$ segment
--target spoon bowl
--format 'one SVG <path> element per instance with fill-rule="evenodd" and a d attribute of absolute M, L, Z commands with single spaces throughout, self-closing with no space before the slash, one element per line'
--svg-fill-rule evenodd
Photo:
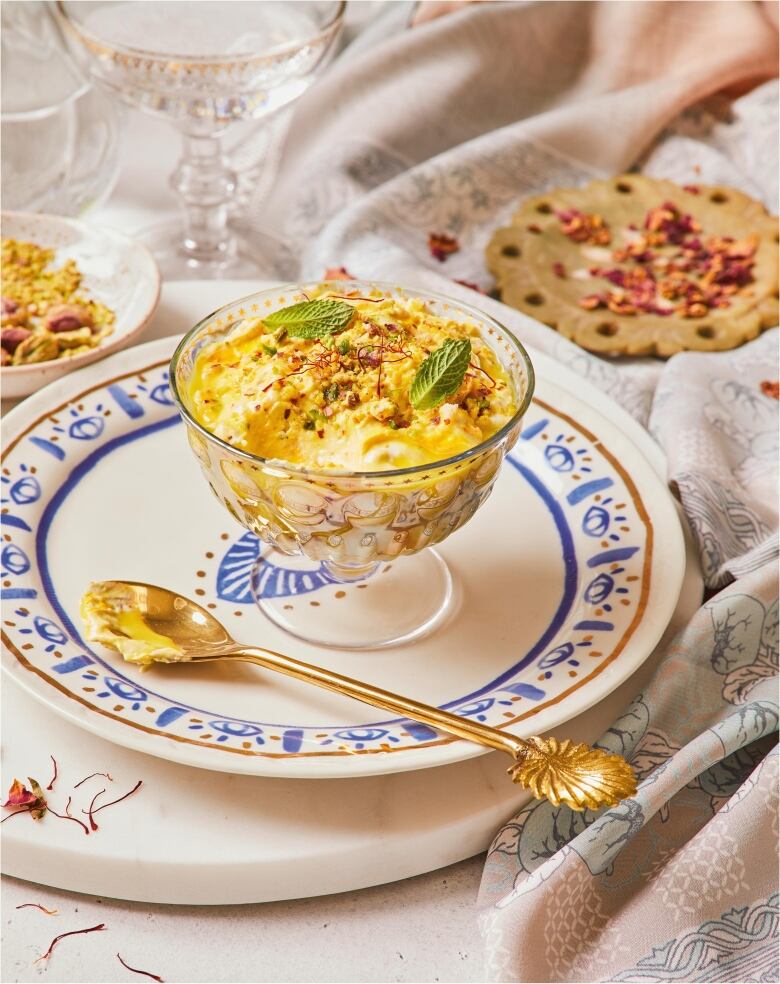
<path fill-rule="evenodd" d="M 112 594 L 118 590 L 126 593 L 135 609 L 142 614 L 143 621 L 155 633 L 173 640 L 182 651 L 186 660 L 198 660 L 223 652 L 237 644 L 224 627 L 210 612 L 190 599 L 169 590 L 143 582 L 111 581 L 101 583 L 101 595 Z"/>

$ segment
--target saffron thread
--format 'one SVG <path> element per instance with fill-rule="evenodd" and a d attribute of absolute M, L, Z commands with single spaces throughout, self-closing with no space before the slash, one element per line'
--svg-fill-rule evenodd
<path fill-rule="evenodd" d="M 478 365 L 472 362 L 468 363 L 472 369 L 473 368 L 483 373 L 488 379 L 492 385 L 491 388 L 495 388 L 497 384 L 495 380 L 485 369 Z"/>
<path fill-rule="evenodd" d="M 97 824 L 94 820 L 93 813 L 93 808 L 95 803 L 99 796 L 107 791 L 103 789 L 96 793 L 91 802 L 87 811 L 82 810 L 82 813 L 84 813 L 88 816 L 90 828 L 94 832 L 99 829 Z"/>
<path fill-rule="evenodd" d="M 332 294 L 327 295 L 330 297 L 356 301 L 364 301 L 374 303 L 380 303 L 384 298 L 373 298 L 354 295 L 346 295 Z"/>
<path fill-rule="evenodd" d="M 142 970 L 131 967 L 123 960 L 119 953 L 115 954 L 119 961 L 128 971 L 145 976 L 161 984 L 163 984 L 163 979 L 161 976 Z"/>
<path fill-rule="evenodd" d="M 15 907 L 17 910 L 27 908 L 35 908 L 50 916 L 57 915 L 60 910 L 54 909 L 48 909 L 42 905 L 37 903 L 24 903 Z"/>
<path fill-rule="evenodd" d="M 61 819 L 69 820 L 78 824 L 84 831 L 85 835 L 89 835 L 89 830 L 85 823 L 81 821 L 81 820 L 70 815 L 69 810 L 72 798 L 69 796 L 65 810 L 65 814 L 58 814 L 49 804 L 47 807 L 49 812 Z"/>
<path fill-rule="evenodd" d="M 33 806 L 28 806 L 18 810 L 5 816 L 0 822 L 3 823 L 14 816 L 25 813 L 29 813 L 33 810 Z"/>
<path fill-rule="evenodd" d="M 51 780 L 47 787 L 46 787 L 48 791 L 51 791 L 58 776 L 58 770 L 57 763 L 53 756 L 50 755 L 53 765 L 53 775 Z"/>
<path fill-rule="evenodd" d="M 56 945 L 63 939 L 69 936 L 85 934 L 106 929 L 106 925 L 101 923 L 95 926 L 81 930 L 66 932 L 54 938 L 46 952 L 36 959 L 35 963 L 48 959 L 51 955 Z"/>
<path fill-rule="evenodd" d="M 73 789 L 77 788 L 90 779 L 99 776 L 103 776 L 109 780 L 113 782 L 113 778 L 107 773 L 103 772 L 96 772 L 84 778 L 74 785 Z"/>
<path fill-rule="evenodd" d="M 141 786 L 143 781 L 139 780 L 133 788 L 121 797 L 102 805 L 95 810 L 90 807 L 90 811 L 94 814 L 98 813 L 106 808 L 116 804 L 126 799 L 137 791 Z M 100 791 L 105 793 L 105 790 Z M 94 798 L 93 803 L 94 805 Z"/>

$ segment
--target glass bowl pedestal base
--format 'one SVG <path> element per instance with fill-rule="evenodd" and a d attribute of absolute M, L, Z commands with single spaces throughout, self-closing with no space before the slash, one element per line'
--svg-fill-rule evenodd
<path fill-rule="evenodd" d="M 437 629 L 456 609 L 456 592 L 452 574 L 440 554 L 431 547 L 414 554 L 350 571 L 324 562 L 317 568 L 288 570 L 293 559 L 269 550 L 258 559 L 252 574 L 251 589 L 256 603 L 265 616 L 288 633 L 315 645 L 341 649 L 364 650 L 383 648 L 422 638 Z M 279 569 L 286 571 L 283 584 L 278 574 Z M 274 561 L 278 558 L 284 567 L 277 567 Z M 300 561 L 309 567 L 311 562 Z"/>

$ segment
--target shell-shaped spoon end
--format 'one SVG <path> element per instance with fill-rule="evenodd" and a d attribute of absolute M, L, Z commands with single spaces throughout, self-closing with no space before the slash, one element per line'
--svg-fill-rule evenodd
<path fill-rule="evenodd" d="M 564 804 L 578 811 L 585 809 L 595 810 L 615 805 L 621 800 L 634 794 L 637 789 L 636 778 L 630 765 L 623 757 L 583 744 L 574 744 L 568 739 L 560 741 L 554 738 L 536 738 L 529 741 L 529 747 L 508 770 L 514 782 L 530 790 L 537 799 L 547 798 L 554 806 Z"/>

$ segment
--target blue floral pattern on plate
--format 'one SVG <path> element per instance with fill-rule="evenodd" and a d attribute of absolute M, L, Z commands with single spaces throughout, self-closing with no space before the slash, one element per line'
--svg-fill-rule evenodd
<path fill-rule="evenodd" d="M 17 660 L 85 706 L 147 732 L 238 753 L 269 756 L 326 755 L 407 750 L 447 741 L 430 728 L 404 720 L 381 721 L 357 727 L 278 724 L 241 719 L 181 702 L 125 676 L 122 667 L 86 645 L 59 600 L 48 569 L 47 540 L 53 518 L 74 488 L 102 461 L 130 443 L 148 439 L 180 422 L 172 408 L 165 364 L 157 364 L 88 390 L 27 428 L 6 448 L 0 482 L 2 493 L 0 572 L 5 610 L 4 641 Z M 555 517 L 564 571 L 560 606 L 538 642 L 495 680 L 444 705 L 461 715 L 503 727 L 561 700 L 618 657 L 641 618 L 647 600 L 652 552 L 652 527 L 631 478 L 604 445 L 563 413 L 536 399 L 517 447 L 508 458 L 504 469 L 530 485 Z M 317 594 L 333 582 L 317 563 L 277 556 L 247 532 L 206 553 L 213 568 L 202 571 L 197 594 L 210 607 L 252 605 L 250 579 L 256 563 L 262 557 L 256 589 L 266 596 Z"/>

